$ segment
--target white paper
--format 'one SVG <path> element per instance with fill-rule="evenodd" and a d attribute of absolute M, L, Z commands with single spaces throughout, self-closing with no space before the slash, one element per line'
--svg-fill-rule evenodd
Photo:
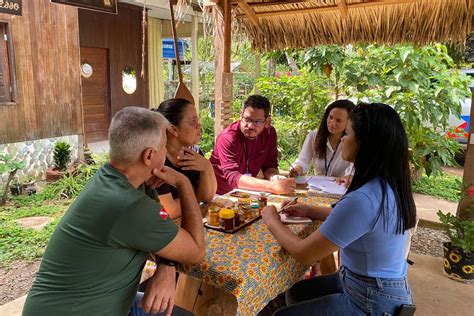
<path fill-rule="evenodd" d="M 302 224 L 311 223 L 312 221 L 310 218 L 306 217 L 302 217 L 290 216 L 283 212 L 280 213 L 281 222 L 287 224 Z"/>
<path fill-rule="evenodd" d="M 321 191 L 325 193 L 335 194 L 339 195 L 343 195 L 345 193 L 346 189 L 344 185 L 345 184 L 337 184 L 334 177 L 330 177 L 314 176 L 308 181 L 308 185 L 310 189 Z"/>

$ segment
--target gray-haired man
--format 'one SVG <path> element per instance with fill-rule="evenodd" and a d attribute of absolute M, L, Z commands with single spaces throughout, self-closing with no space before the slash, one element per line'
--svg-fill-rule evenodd
<path fill-rule="evenodd" d="M 202 220 L 192 186 L 184 175 L 164 166 L 167 120 L 159 113 L 136 107 L 128 107 L 118 112 L 112 120 L 109 132 L 110 152 L 110 162 L 105 164 L 90 181 L 62 218 L 49 242 L 34 284 L 28 296 L 23 315 L 120 315 L 165 312 L 170 315 L 174 304 L 175 267 L 160 264 L 141 301 L 142 308 L 138 308 L 136 296 L 142 268 L 149 253 L 155 253 L 161 258 L 192 264 L 202 260 L 205 252 Z M 164 182 L 179 189 L 182 214 L 181 228 L 175 225 L 156 201 L 153 188 Z"/>

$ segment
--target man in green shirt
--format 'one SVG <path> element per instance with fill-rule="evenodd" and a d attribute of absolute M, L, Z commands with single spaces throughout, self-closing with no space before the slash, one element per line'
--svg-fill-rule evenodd
<path fill-rule="evenodd" d="M 143 267 L 149 252 L 165 259 L 192 264 L 202 261 L 205 252 L 202 219 L 192 186 L 184 175 L 165 166 L 167 120 L 159 113 L 136 107 L 126 107 L 114 116 L 109 131 L 110 159 L 89 182 L 65 214 L 56 228 L 48 244 L 38 273 L 26 301 L 22 315 L 127 315 L 137 310 L 137 305 L 132 309 Z M 175 287 L 175 267 L 159 264 L 157 272 L 151 280 L 140 304 L 141 312 L 165 312 L 169 316 L 173 308 Z M 181 229 L 170 219 L 156 200 L 154 188 L 163 183 L 173 185 L 179 190 L 182 213 Z"/>

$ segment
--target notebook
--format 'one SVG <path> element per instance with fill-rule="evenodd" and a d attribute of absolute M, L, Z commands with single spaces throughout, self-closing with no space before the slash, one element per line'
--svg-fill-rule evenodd
<path fill-rule="evenodd" d="M 308 186 L 310 190 L 321 191 L 322 193 L 326 193 L 336 195 L 342 196 L 345 192 L 346 191 L 346 187 L 342 184 L 337 184 L 334 177 L 314 176 L 312 176 L 308 181 Z"/>

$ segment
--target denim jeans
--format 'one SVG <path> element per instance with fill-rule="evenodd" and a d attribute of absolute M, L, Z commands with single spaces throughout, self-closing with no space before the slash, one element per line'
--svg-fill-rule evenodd
<path fill-rule="evenodd" d="M 166 314 L 165 312 L 161 313 L 146 313 L 139 305 L 143 297 L 144 293 L 142 292 L 137 292 L 137 293 L 132 306 L 129 313 L 129 316 L 165 316 Z M 174 316 L 193 316 L 194 314 L 183 309 L 175 305 L 173 309 L 172 314 Z"/>
<path fill-rule="evenodd" d="M 396 315 L 399 308 L 404 304 L 412 304 L 412 300 L 411 291 L 407 281 L 406 277 L 398 279 L 374 278 L 366 277 L 355 274 L 343 266 L 338 273 L 320 276 L 298 282 L 286 292 L 286 301 L 289 306 L 278 310 L 273 314 L 278 316 L 289 315 L 379 315 L 385 316 Z"/>

